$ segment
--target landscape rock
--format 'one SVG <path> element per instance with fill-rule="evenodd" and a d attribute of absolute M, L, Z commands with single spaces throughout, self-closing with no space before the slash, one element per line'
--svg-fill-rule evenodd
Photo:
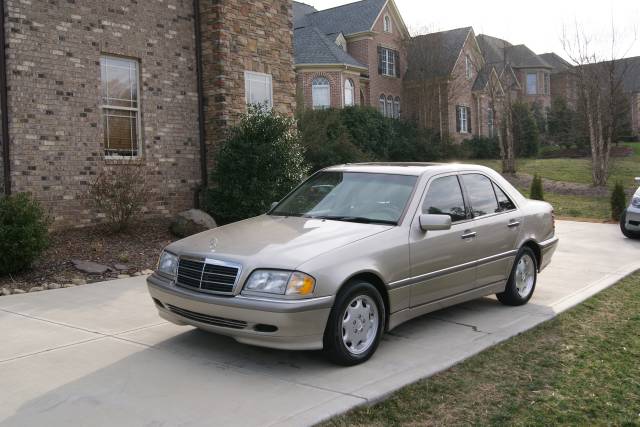
<path fill-rule="evenodd" d="M 81 278 L 73 278 L 72 280 L 72 284 L 75 286 L 85 285 L 87 283 L 85 279 Z"/>
<path fill-rule="evenodd" d="M 43 286 L 36 286 L 31 288 L 30 287 L 29 293 L 38 292 L 45 290 Z"/>
<path fill-rule="evenodd" d="M 130 278 L 131 276 L 127 274 L 121 274 L 117 276 L 117 279 L 123 279 Z"/>
<path fill-rule="evenodd" d="M 12 293 L 15 294 L 24 294 L 27 292 L 21 289 L 13 289 Z"/>
<path fill-rule="evenodd" d="M 74 287 L 78 286 L 72 283 L 69 283 L 67 284 L 62 285 L 63 288 L 68 288 Z"/>
<path fill-rule="evenodd" d="M 49 289 L 60 289 L 62 286 L 59 284 L 55 283 L 51 283 L 47 285 L 48 290 Z"/>
<path fill-rule="evenodd" d="M 145 269 L 147 270 L 143 270 L 142 273 L 144 275 L 150 275 L 154 273 L 154 271 L 149 269 Z"/>
<path fill-rule="evenodd" d="M 1 291 L 1 293 L 3 296 L 7 296 L 11 295 L 11 291 L 7 288 L 2 288 Z"/>
<path fill-rule="evenodd" d="M 108 271 L 109 267 L 107 266 L 90 261 L 78 260 L 72 260 L 74 267 L 78 270 L 88 274 L 103 274 Z"/>
<path fill-rule="evenodd" d="M 129 266 L 125 264 L 119 263 L 117 263 L 112 266 L 118 271 L 127 271 L 129 270 Z"/>
<path fill-rule="evenodd" d="M 136 277 L 140 276 L 144 273 L 138 272 L 136 272 L 132 274 L 134 275 L 132 276 Z"/>
<path fill-rule="evenodd" d="M 215 220 L 205 212 L 196 209 L 192 209 L 180 213 L 175 217 L 170 226 L 170 230 L 175 236 L 183 238 L 217 227 Z"/>

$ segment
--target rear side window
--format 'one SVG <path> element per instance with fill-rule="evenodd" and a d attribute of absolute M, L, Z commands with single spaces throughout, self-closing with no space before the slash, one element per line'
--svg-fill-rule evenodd
<path fill-rule="evenodd" d="M 502 212 L 508 211 L 516 209 L 515 205 L 507 195 L 494 183 L 493 184 L 499 207 L 499 211 Z"/>
<path fill-rule="evenodd" d="M 433 181 L 430 186 L 423 204 L 422 210 L 423 214 L 438 214 L 451 216 L 452 222 L 461 221 L 467 218 L 461 187 L 457 177 L 455 176 L 448 176 L 446 177 L 438 178 Z"/>
<path fill-rule="evenodd" d="M 462 178 L 468 194 L 473 212 L 474 217 L 478 217 L 495 213 L 500 211 L 494 190 L 492 181 L 483 175 L 477 174 L 467 174 L 462 176 Z"/>

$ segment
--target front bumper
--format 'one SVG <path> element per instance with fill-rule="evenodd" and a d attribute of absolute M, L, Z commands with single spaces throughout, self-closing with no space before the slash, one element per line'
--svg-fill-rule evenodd
<path fill-rule="evenodd" d="M 300 300 L 291 300 L 287 301 L 239 296 L 229 297 L 212 295 L 193 291 L 176 286 L 169 280 L 154 273 L 147 280 L 148 288 L 161 317 L 173 323 L 181 325 L 191 325 L 201 329 L 232 337 L 242 343 L 285 350 L 313 350 L 322 349 L 324 332 L 334 299 L 332 296 Z"/>
<path fill-rule="evenodd" d="M 640 232 L 640 208 L 636 208 L 632 206 L 629 206 L 626 211 L 625 220 L 625 228 L 630 231 Z"/>
<path fill-rule="evenodd" d="M 557 248 L 559 241 L 559 237 L 555 236 L 545 241 L 540 243 L 541 253 L 541 257 L 539 271 L 544 270 L 549 264 Z"/>

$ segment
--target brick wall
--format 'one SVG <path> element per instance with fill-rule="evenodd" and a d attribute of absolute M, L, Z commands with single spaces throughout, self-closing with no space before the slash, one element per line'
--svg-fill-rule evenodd
<path fill-rule="evenodd" d="M 201 19 L 203 39 L 203 55 L 206 135 L 210 153 L 214 153 L 214 148 L 223 138 L 225 129 L 236 122 L 240 115 L 246 111 L 244 72 L 249 71 L 271 74 L 273 79 L 273 96 L 274 108 L 280 112 L 292 115 L 295 109 L 296 78 L 294 70 L 293 49 L 293 19 L 292 2 L 288 0 L 201 0 Z M 209 155 L 209 163 L 213 163 L 213 157 Z"/>
<path fill-rule="evenodd" d="M 12 177 L 14 192 L 30 192 L 41 201 L 55 220 L 54 226 L 83 225 L 95 222 L 100 216 L 88 208 L 82 197 L 90 182 L 105 168 L 118 168 L 126 165 L 110 163 L 104 159 L 99 60 L 102 54 L 127 56 L 139 60 L 141 88 L 142 156 L 133 166 L 145 168 L 148 174 L 148 185 L 156 191 L 148 200 L 149 215 L 166 215 L 192 206 L 195 188 L 199 181 L 197 109 L 192 1 L 188 0 L 148 0 L 135 2 L 127 0 L 84 0 L 80 2 L 40 0 L 23 1 L 7 0 L 8 18 L 8 91 L 12 158 Z"/>
<path fill-rule="evenodd" d="M 345 105 L 343 100 L 344 92 L 344 86 L 346 79 L 351 79 L 354 85 L 354 99 L 355 105 L 360 105 L 360 81 L 358 73 L 348 72 L 341 70 L 328 70 L 321 71 L 308 71 L 300 70 L 297 74 L 297 82 L 298 86 L 297 91 L 301 94 L 304 108 L 313 108 L 312 93 L 312 81 L 318 77 L 324 77 L 329 81 L 330 87 L 330 108 L 341 108 Z"/>
<path fill-rule="evenodd" d="M 522 88 L 519 94 L 518 100 L 530 104 L 537 103 L 542 106 L 544 112 L 551 105 L 551 91 L 549 95 L 544 93 L 544 74 L 549 72 L 548 70 L 536 69 L 518 69 L 513 71 L 515 71 L 518 81 Z M 537 94 L 527 94 L 527 73 L 535 73 L 537 76 Z M 550 92 L 552 89 L 550 86 Z"/>
<path fill-rule="evenodd" d="M 369 85 L 369 93 L 370 105 L 377 108 L 380 95 L 383 94 L 388 97 L 390 94 L 394 98 L 401 97 L 403 89 L 402 84 L 407 66 L 407 59 L 406 52 L 399 26 L 393 18 L 393 15 L 387 6 L 382 12 L 378 20 L 373 27 L 373 31 L 377 34 L 371 39 L 367 40 L 368 51 L 366 56 L 369 60 L 364 64 L 368 65 L 370 78 Z M 400 68 L 401 74 L 400 78 L 393 76 L 386 76 L 378 74 L 378 46 L 393 49 L 400 52 Z M 393 24 L 391 33 L 384 32 L 384 19 L 385 15 L 389 15 L 392 19 Z M 401 98 L 401 111 L 403 110 Z M 355 47 L 354 50 L 359 49 L 359 47 Z"/>

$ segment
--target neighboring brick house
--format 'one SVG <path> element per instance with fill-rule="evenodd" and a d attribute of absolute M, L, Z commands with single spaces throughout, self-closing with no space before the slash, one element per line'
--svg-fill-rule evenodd
<path fill-rule="evenodd" d="M 7 96 L 2 115 L 8 119 L 7 138 L 2 138 L 3 172 L 8 172 L 2 186 L 4 193 L 28 192 L 41 202 L 54 219 L 54 227 L 79 226 L 99 221 L 101 215 L 90 208 L 83 197 L 95 177 L 106 170 L 116 174 L 124 168 L 144 168 L 150 192 L 146 215 L 168 215 L 194 206 L 200 188 L 206 179 L 207 166 L 213 163 L 214 149 L 226 130 L 246 108 L 247 103 L 266 102 L 282 113 L 293 114 L 295 107 L 295 79 L 292 36 L 292 6 L 290 0 L 223 0 L 217 1 L 153 0 L 136 1 L 124 0 L 94 1 L 7 0 L 3 2 L 5 15 Z M 198 45 L 202 60 L 198 64 Z"/>
<path fill-rule="evenodd" d="M 302 3 L 294 2 L 294 39 L 298 97 L 300 106 L 307 108 L 339 108 L 352 105 L 374 106 L 388 117 L 400 117 L 402 108 L 402 84 L 406 68 L 405 42 L 409 34 L 393 0 L 364 0 L 321 11 Z"/>
<path fill-rule="evenodd" d="M 509 65 L 514 72 L 518 83 L 518 100 L 529 104 L 538 103 L 544 112 L 551 104 L 551 71 L 553 67 L 546 62 L 526 46 L 522 44 L 518 45 L 513 45 L 506 41 L 498 38 L 486 35 L 478 35 L 477 39 L 484 56 L 486 63 L 498 67 Z"/>
<path fill-rule="evenodd" d="M 460 142 L 475 135 L 483 135 L 490 131 L 480 123 L 488 108 L 486 100 L 481 96 L 486 88 L 478 86 L 475 82 L 483 79 L 480 73 L 484 66 L 484 61 L 472 27 L 466 27 L 452 30 L 427 34 L 413 38 L 409 44 L 408 53 L 409 66 L 404 87 L 404 97 L 406 101 L 407 116 L 424 127 L 436 130 L 442 135 L 447 136 L 455 142 Z"/>
<path fill-rule="evenodd" d="M 471 26 L 452 30 L 427 34 L 413 38 L 409 43 L 407 76 L 405 80 L 406 115 L 425 127 L 434 129 L 455 142 L 460 142 L 474 136 L 493 137 L 498 127 L 494 110 L 500 109 L 507 94 L 513 99 L 531 104 L 536 103 L 545 111 L 551 102 L 551 66 L 524 45 L 512 45 L 504 40 L 484 35 L 476 36 Z M 508 87 L 509 93 L 504 92 Z"/>
<path fill-rule="evenodd" d="M 576 108 L 578 99 L 577 85 L 572 73 L 572 68 L 571 64 L 555 53 L 546 53 L 539 56 L 552 67 L 550 74 L 551 90 L 552 98 L 559 97 L 564 98 L 569 106 L 574 109 Z"/>

